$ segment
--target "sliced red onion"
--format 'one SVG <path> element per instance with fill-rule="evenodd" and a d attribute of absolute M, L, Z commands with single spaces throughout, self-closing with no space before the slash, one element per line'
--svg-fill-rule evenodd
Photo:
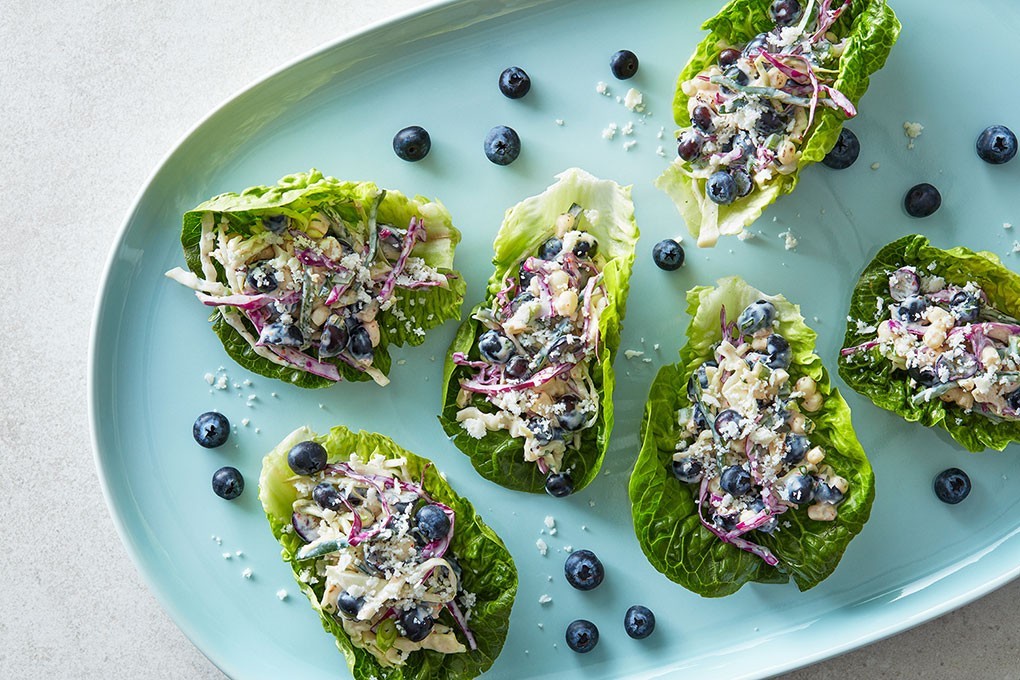
<path fill-rule="evenodd" d="M 337 382 L 342 379 L 336 366 L 330 363 L 322 362 L 304 353 L 292 348 L 267 345 L 268 349 L 285 361 L 293 366 L 311 374 Z"/>
<path fill-rule="evenodd" d="M 292 515 L 292 519 L 291 523 L 294 528 L 296 534 L 306 543 L 310 543 L 319 538 L 318 527 L 318 518 L 304 513 L 294 512 Z"/>
<path fill-rule="evenodd" d="M 469 644 L 469 648 L 473 651 L 477 650 L 477 643 L 472 633 L 467 624 L 467 620 L 461 612 L 454 599 L 447 604 L 447 606 L 455 620 L 461 628 Z"/>

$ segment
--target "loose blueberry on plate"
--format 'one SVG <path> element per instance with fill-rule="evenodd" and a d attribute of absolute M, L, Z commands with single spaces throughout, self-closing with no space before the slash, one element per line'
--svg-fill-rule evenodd
<path fill-rule="evenodd" d="M 782 336 L 777 333 L 773 333 L 767 338 L 766 350 L 768 357 L 765 364 L 774 370 L 779 369 L 788 369 L 792 360 L 792 351 L 788 341 Z"/>
<path fill-rule="evenodd" d="M 752 486 L 752 482 L 750 474 L 744 467 L 737 465 L 732 465 L 723 469 L 720 478 L 720 486 L 722 490 L 736 497 L 741 496 L 749 492 Z"/>
<path fill-rule="evenodd" d="M 562 250 L 562 241 L 556 237 L 551 237 L 544 242 L 540 247 L 538 254 L 538 257 L 543 260 L 553 260 Z"/>
<path fill-rule="evenodd" d="M 337 606 L 341 613 L 351 619 L 355 618 L 363 606 L 365 601 L 363 597 L 355 597 L 346 591 L 342 591 L 337 599 Z"/>
<path fill-rule="evenodd" d="M 429 134 L 422 126 L 408 126 L 397 132 L 393 139 L 393 150 L 400 159 L 410 162 L 420 161 L 427 156 L 431 148 L 431 139 Z"/>
<path fill-rule="evenodd" d="M 910 188 L 904 196 L 904 207 L 908 215 L 920 218 L 929 216 L 935 213 L 941 205 L 942 200 L 938 189 L 929 183 L 921 183 Z"/>
<path fill-rule="evenodd" d="M 933 485 L 935 494 L 940 501 L 949 504 L 957 504 L 964 500 L 970 493 L 972 486 L 969 476 L 962 470 L 958 468 L 950 468 L 941 472 L 934 478 Z"/>
<path fill-rule="evenodd" d="M 425 639 L 429 635 L 433 628 L 434 624 L 434 620 L 431 615 L 419 607 L 416 607 L 411 609 L 405 610 L 399 615 L 399 629 L 402 629 L 402 635 L 412 642 L 419 642 Z"/>
<path fill-rule="evenodd" d="M 624 627 L 627 634 L 634 639 L 643 639 L 647 637 L 654 631 L 655 625 L 655 617 L 652 611 L 646 607 L 641 605 L 634 605 L 629 608 L 626 613 L 624 619 Z"/>
<path fill-rule="evenodd" d="M 700 482 L 703 474 L 703 466 L 699 462 L 689 458 L 684 458 L 680 460 L 672 462 L 672 469 L 674 475 L 679 481 L 690 484 Z"/>
<path fill-rule="evenodd" d="M 811 501 L 814 494 L 814 481 L 811 477 L 804 475 L 796 475 L 787 479 L 785 487 L 786 495 L 790 502 L 800 505 Z"/>
<path fill-rule="evenodd" d="M 484 332 L 479 339 L 479 352 L 483 358 L 492 363 L 497 363 L 501 364 L 506 363 L 514 352 L 514 347 L 511 341 L 505 335 L 495 330 L 491 329 Z"/>
<path fill-rule="evenodd" d="M 234 467 L 226 466 L 219 469 L 213 474 L 212 481 L 212 489 L 216 495 L 227 500 L 232 500 L 240 496 L 244 488 L 244 480 L 240 471 Z"/>
<path fill-rule="evenodd" d="M 570 495 L 573 491 L 572 476 L 568 473 L 565 472 L 561 473 L 553 473 L 548 475 L 545 481 L 545 489 L 548 494 L 554 497 L 561 498 Z"/>
<path fill-rule="evenodd" d="M 221 446 L 227 441 L 230 430 L 230 425 L 226 416 L 216 412 L 207 412 L 200 415 L 193 424 L 193 437 L 198 444 L 205 448 L 215 448 Z"/>
<path fill-rule="evenodd" d="M 753 334 L 766 328 L 771 328 L 775 322 L 777 311 L 774 304 L 764 299 L 760 299 L 751 303 L 742 311 L 737 320 L 737 324 L 741 333 L 747 335 Z"/>
<path fill-rule="evenodd" d="M 685 258 L 685 254 L 681 245 L 676 241 L 672 239 L 664 239 L 656 244 L 653 248 L 652 252 L 653 260 L 657 267 L 663 270 L 670 271 L 674 271 L 680 268 L 684 264 Z"/>
<path fill-rule="evenodd" d="M 519 156 L 521 149 L 521 140 L 516 131 L 510 127 L 501 125 L 492 128 L 486 137 L 484 143 L 484 149 L 486 157 L 495 164 L 504 166 L 513 163 Z"/>
<path fill-rule="evenodd" d="M 841 130 L 838 138 L 834 146 L 822 160 L 823 164 L 830 168 L 839 170 L 848 168 L 858 159 L 860 151 L 860 142 L 856 135 L 845 126 Z"/>
<path fill-rule="evenodd" d="M 770 11 L 771 16 L 777 27 L 786 27 L 791 25 L 801 18 L 801 7 L 798 0 L 774 0 L 771 6 Z"/>
<path fill-rule="evenodd" d="M 321 482 L 313 489 L 312 496 L 314 502 L 322 508 L 338 512 L 345 507 L 340 493 L 334 485 L 327 482 Z"/>
<path fill-rule="evenodd" d="M 418 531 L 429 541 L 435 541 L 444 537 L 449 533 L 451 526 L 449 518 L 444 510 L 439 506 L 435 504 L 427 504 L 418 509 L 415 515 L 415 521 Z"/>
<path fill-rule="evenodd" d="M 309 476 L 321 471 L 326 467 L 328 455 L 324 447 L 319 443 L 312 441 L 304 441 L 295 445 L 288 453 L 288 464 L 297 475 Z"/>
<path fill-rule="evenodd" d="M 625 80 L 634 76 L 638 70 L 639 66 L 639 61 L 636 55 L 632 51 L 626 50 L 620 50 L 612 55 L 610 63 L 611 70 L 616 79 Z"/>
<path fill-rule="evenodd" d="M 506 69 L 500 74 L 499 81 L 499 88 L 502 94 L 507 97 L 513 99 L 518 99 L 523 97 L 530 91 L 531 85 L 531 80 L 527 73 L 519 67 L 514 66 Z"/>
<path fill-rule="evenodd" d="M 976 142 L 977 153 L 981 159 L 991 164 L 1000 164 L 1005 163 L 1012 159 L 1017 153 L 1017 139 L 1014 133 L 1007 127 L 1000 125 L 992 125 L 981 132 Z"/>
<path fill-rule="evenodd" d="M 586 653 L 594 649 L 599 640 L 599 631 L 595 624 L 590 621 L 582 619 L 578 619 L 570 623 L 566 629 L 565 638 L 567 644 L 570 649 L 579 653 Z"/>
<path fill-rule="evenodd" d="M 709 199 L 718 204 L 723 205 L 731 204 L 736 199 L 737 189 L 735 181 L 731 175 L 725 171 L 721 170 L 712 174 L 708 179 L 706 183 L 706 193 Z"/>
<path fill-rule="evenodd" d="M 573 551 L 567 558 L 564 565 L 564 572 L 567 582 L 576 589 L 586 591 L 592 590 L 601 584 L 605 575 L 604 566 L 595 554 L 591 550 L 582 550 Z"/>

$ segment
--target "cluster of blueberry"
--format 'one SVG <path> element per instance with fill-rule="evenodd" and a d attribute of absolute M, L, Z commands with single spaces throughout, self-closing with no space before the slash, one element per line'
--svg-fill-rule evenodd
<path fill-rule="evenodd" d="M 231 427 L 228 418 L 221 413 L 209 411 L 200 415 L 193 424 L 192 433 L 196 442 L 204 448 L 216 448 L 222 446 L 228 439 Z M 212 478 L 212 487 L 215 494 L 220 497 L 228 500 L 232 500 L 240 496 L 244 489 L 244 480 L 242 474 L 237 468 L 230 466 L 224 466 L 215 471 Z"/>

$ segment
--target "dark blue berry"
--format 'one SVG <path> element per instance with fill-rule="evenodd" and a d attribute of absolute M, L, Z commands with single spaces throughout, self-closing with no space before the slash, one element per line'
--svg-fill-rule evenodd
<path fill-rule="evenodd" d="M 346 349 L 350 340 L 350 334 L 345 324 L 337 325 L 328 323 L 324 326 L 320 336 L 318 353 L 320 358 L 328 358 L 337 356 Z"/>
<path fill-rule="evenodd" d="M 506 364 L 504 370 L 505 375 L 510 378 L 516 380 L 522 380 L 530 373 L 530 363 L 528 359 L 519 355 L 514 355 Z"/>
<path fill-rule="evenodd" d="M 804 458 L 807 452 L 811 447 L 809 439 L 805 436 L 799 434 L 791 433 L 787 435 L 784 444 L 784 454 L 783 461 L 789 465 L 795 465 L 801 462 Z"/>
<path fill-rule="evenodd" d="M 980 298 L 976 294 L 962 290 L 955 293 L 950 300 L 950 311 L 957 319 L 960 323 L 972 323 L 977 321 L 980 311 Z"/>
<path fill-rule="evenodd" d="M 736 438 L 741 430 L 741 424 L 742 416 L 738 411 L 731 409 L 725 409 L 716 416 L 714 423 L 714 429 L 717 436 L 724 441 L 729 441 Z"/>
<path fill-rule="evenodd" d="M 216 412 L 207 412 L 200 415 L 193 424 L 193 436 L 196 442 L 206 448 L 215 448 L 221 446 L 227 441 L 230 430 L 230 425 L 226 416 Z"/>
<path fill-rule="evenodd" d="M 259 344 L 275 345 L 283 347 L 301 347 L 304 343 L 304 338 L 302 332 L 297 326 L 278 321 L 265 325 L 261 330 L 259 338 Z"/>
<path fill-rule="evenodd" d="M 709 199 L 718 204 L 725 205 L 731 204 L 736 199 L 737 193 L 737 189 L 736 184 L 732 176 L 726 171 L 721 170 L 712 174 L 708 179 L 706 183 L 706 194 Z"/>
<path fill-rule="evenodd" d="M 929 216 L 935 213 L 941 205 L 941 196 L 937 188 L 928 183 L 921 183 L 910 188 L 904 196 L 904 207 L 908 215 L 919 218 Z"/>
<path fill-rule="evenodd" d="M 786 496 L 790 502 L 798 505 L 808 503 L 812 500 L 814 492 L 814 481 L 811 477 L 804 475 L 796 475 L 787 479 L 785 487 Z"/>
<path fill-rule="evenodd" d="M 326 449 L 319 443 L 312 441 L 303 441 L 292 447 L 288 454 L 288 463 L 291 469 L 298 475 L 309 476 L 321 471 L 326 467 L 328 456 Z"/>
<path fill-rule="evenodd" d="M 801 6 L 798 0 L 774 0 L 771 6 L 770 11 L 771 16 L 777 27 L 785 27 L 790 26 L 800 19 L 801 13 Z"/>
<path fill-rule="evenodd" d="M 1000 125 L 993 125 L 982 131 L 976 142 L 976 150 L 981 159 L 991 164 L 1000 164 L 1005 163 L 1012 159 L 1017 153 L 1017 139 L 1014 133 L 1007 127 Z"/>
<path fill-rule="evenodd" d="M 439 506 L 435 504 L 426 504 L 417 510 L 415 517 L 415 521 L 418 532 L 430 542 L 438 540 L 444 537 L 449 533 L 451 526 L 450 519 L 444 510 Z"/>
<path fill-rule="evenodd" d="M 643 639 L 647 637 L 654 631 L 655 625 L 655 617 L 651 610 L 641 605 L 634 605 L 629 608 L 626 613 L 624 619 L 624 627 L 627 634 L 634 639 Z"/>
<path fill-rule="evenodd" d="M 518 99 L 523 97 L 530 91 L 531 85 L 531 80 L 527 73 L 519 67 L 514 66 L 506 69 L 500 74 L 499 81 L 499 88 L 502 94 L 507 97 L 513 99 Z"/>
<path fill-rule="evenodd" d="M 562 241 L 556 237 L 550 237 L 539 247 L 538 257 L 543 260 L 553 260 L 562 250 Z"/>
<path fill-rule="evenodd" d="M 898 320 L 906 322 L 916 322 L 920 320 L 924 313 L 928 309 L 929 304 L 925 298 L 920 296 L 909 296 L 893 309 L 893 315 Z"/>
<path fill-rule="evenodd" d="M 582 619 L 578 619 L 570 623 L 566 629 L 565 638 L 567 644 L 570 649 L 579 653 L 586 653 L 594 649 L 599 640 L 599 631 L 595 624 L 590 621 Z"/>
<path fill-rule="evenodd" d="M 227 500 L 232 500 L 240 496 L 244 488 L 244 480 L 242 475 L 237 468 L 226 466 L 219 469 L 213 474 L 212 481 L 212 489 L 216 495 Z"/>
<path fill-rule="evenodd" d="M 341 494 L 334 485 L 327 482 L 322 482 L 313 489 L 312 496 L 314 502 L 322 508 L 331 510 L 335 512 L 340 512 L 345 508 Z"/>
<path fill-rule="evenodd" d="M 814 499 L 816 502 L 832 504 L 834 505 L 839 503 L 844 499 L 844 493 L 834 486 L 828 484 L 820 479 L 816 479 L 814 489 Z"/>
<path fill-rule="evenodd" d="M 638 70 L 639 66 L 639 61 L 636 55 L 632 52 L 628 50 L 620 50 L 612 55 L 610 63 L 611 70 L 616 79 L 625 80 L 634 76 Z"/>
<path fill-rule="evenodd" d="M 246 277 L 246 287 L 260 293 L 269 293 L 275 290 L 278 286 L 279 282 L 276 269 L 265 261 L 250 268 Z"/>
<path fill-rule="evenodd" d="M 700 482 L 703 475 L 703 468 L 702 464 L 688 457 L 677 461 L 672 461 L 672 470 L 674 475 L 679 481 L 690 484 Z"/>
<path fill-rule="evenodd" d="M 363 606 L 365 601 L 363 597 L 355 597 L 346 591 L 342 591 L 338 597 L 337 602 L 337 606 L 341 613 L 350 618 L 355 619 Z"/>
<path fill-rule="evenodd" d="M 595 554 L 589 550 L 576 550 L 567 557 L 564 566 L 564 572 L 567 582 L 576 589 L 586 591 L 592 590 L 601 584 L 605 575 L 604 566 Z"/>
<path fill-rule="evenodd" d="M 776 319 L 777 311 L 774 304 L 764 299 L 760 299 L 746 306 L 737 319 L 737 325 L 741 333 L 745 335 L 750 335 L 764 329 L 772 327 Z"/>
<path fill-rule="evenodd" d="M 514 347 L 511 341 L 504 334 L 492 329 L 488 329 L 480 336 L 478 345 L 481 356 L 486 360 L 492 363 L 497 363 L 501 364 L 506 363 L 514 352 Z"/>
<path fill-rule="evenodd" d="M 724 69 L 736 63 L 736 61 L 741 57 L 741 51 L 733 48 L 728 48 L 721 51 L 718 58 L 718 65 Z"/>
<path fill-rule="evenodd" d="M 277 214 L 263 218 L 263 225 L 270 231 L 276 234 L 280 234 L 287 230 L 290 224 L 290 219 L 287 215 Z"/>
<path fill-rule="evenodd" d="M 668 271 L 674 271 L 680 268 L 684 264 L 685 258 L 685 252 L 681 245 L 676 241 L 672 239 L 665 239 L 653 245 L 652 254 L 654 263 L 661 269 Z"/>
<path fill-rule="evenodd" d="M 724 468 L 720 477 L 720 485 L 721 489 L 735 497 L 742 496 L 750 491 L 752 486 L 752 482 L 750 474 L 744 467 L 737 465 L 734 465 Z"/>
<path fill-rule="evenodd" d="M 839 170 L 848 168 L 856 161 L 859 156 L 860 150 L 860 143 L 858 138 L 852 131 L 845 127 L 843 127 L 836 142 L 833 147 L 822 160 L 823 164 L 830 168 Z"/>
<path fill-rule="evenodd" d="M 351 355 L 356 359 L 362 361 L 366 360 L 373 356 L 373 349 L 371 337 L 367 329 L 360 325 L 355 327 L 350 333 L 349 347 Z"/>
<path fill-rule="evenodd" d="M 401 630 L 403 636 L 412 642 L 419 642 L 425 639 L 429 635 L 433 628 L 434 624 L 434 619 L 430 614 L 421 608 L 417 607 L 400 612 L 398 630 Z"/>
<path fill-rule="evenodd" d="M 579 258 L 590 258 L 594 257 L 598 249 L 598 242 L 593 239 L 591 240 L 580 240 L 575 243 L 572 253 Z"/>
<path fill-rule="evenodd" d="M 691 111 L 691 121 L 694 126 L 703 132 L 708 133 L 714 129 L 713 116 L 711 109 L 707 105 L 699 104 Z"/>
<path fill-rule="evenodd" d="M 741 167 L 731 169 L 730 173 L 734 180 L 737 191 L 737 197 L 742 198 L 750 194 L 753 189 L 753 182 L 751 176 L 745 168 Z"/>
<path fill-rule="evenodd" d="M 500 125 L 491 129 L 484 140 L 484 150 L 487 158 L 495 164 L 504 166 L 512 163 L 517 159 L 521 151 L 521 141 L 516 131 L 509 127 Z"/>
<path fill-rule="evenodd" d="M 792 351 L 788 341 L 776 332 L 767 337 L 766 350 L 768 357 L 765 363 L 773 370 L 789 368 L 792 361 Z"/>
<path fill-rule="evenodd" d="M 958 468 L 950 468 L 938 474 L 934 479 L 933 485 L 934 491 L 939 500 L 948 504 L 957 504 L 964 500 L 969 494 L 972 487 L 970 478 L 964 471 Z"/>
<path fill-rule="evenodd" d="M 573 432 L 581 429 L 588 420 L 588 415 L 578 408 L 579 402 L 578 397 L 571 395 L 566 395 L 558 401 L 564 408 L 563 412 L 557 415 L 557 419 L 560 427 L 565 430 Z"/>
<path fill-rule="evenodd" d="M 683 132 L 678 141 L 678 155 L 682 160 L 687 161 L 693 160 L 699 156 L 702 150 L 705 140 L 704 135 L 696 130 L 692 129 L 688 129 Z"/>
<path fill-rule="evenodd" d="M 392 144 L 394 152 L 400 159 L 410 162 L 420 161 L 427 156 L 431 148 L 431 141 L 429 133 L 422 126 L 410 126 L 402 129 L 394 136 Z"/>

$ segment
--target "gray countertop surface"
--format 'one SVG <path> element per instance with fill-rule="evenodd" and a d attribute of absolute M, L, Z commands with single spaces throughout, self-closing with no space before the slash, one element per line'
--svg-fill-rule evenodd
<path fill-rule="evenodd" d="M 33 313 L 6 315 L 7 357 L 0 378 L 0 517 L 0 574 L 6 587 L 0 602 L 0 678 L 220 678 L 224 677 L 184 636 L 154 600 L 120 542 L 102 496 L 93 463 L 85 398 L 88 332 L 105 257 L 134 196 L 163 157 L 185 133 L 215 107 L 259 77 L 315 47 L 374 22 L 425 4 L 424 0 L 336 0 L 326 3 L 303 0 L 215 0 L 211 2 L 123 2 L 119 0 L 59 0 L 55 3 L 4 0 L 0 18 L 0 225 L 7 240 L 0 252 L 0 300 Z M 973 604 L 900 635 L 791 674 L 788 678 L 1020 678 L 1020 610 L 1016 606 L 1020 584 L 1015 582 Z M 59 290 L 41 283 L 40 270 L 55 273 L 62 282 Z M 38 550 L 44 533 L 49 550 Z"/>

